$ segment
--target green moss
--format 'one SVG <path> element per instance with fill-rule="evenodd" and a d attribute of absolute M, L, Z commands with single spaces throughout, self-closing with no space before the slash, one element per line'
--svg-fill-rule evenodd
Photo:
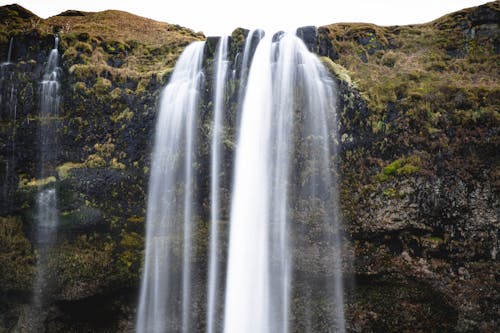
<path fill-rule="evenodd" d="M 385 173 L 378 173 L 376 176 L 376 180 L 379 182 L 384 182 L 388 180 L 389 178 L 389 176 L 384 174 Z"/>
<path fill-rule="evenodd" d="M 129 108 L 127 108 L 121 112 L 117 113 L 119 114 L 114 114 L 111 116 L 111 120 L 114 122 L 118 122 L 126 120 L 126 121 L 130 121 L 133 118 L 134 114 Z"/>
<path fill-rule="evenodd" d="M 391 175 L 395 174 L 400 167 L 401 169 L 402 160 L 400 159 L 398 159 L 382 169 L 383 174 L 388 176 Z"/>
<path fill-rule="evenodd" d="M 398 169 L 397 170 L 397 174 L 400 175 L 409 175 L 417 173 L 420 169 L 418 166 L 416 166 L 409 164 L 405 164 L 404 166 Z"/>
<path fill-rule="evenodd" d="M 68 47 L 64 52 L 62 56 L 63 59 L 65 60 L 69 58 L 70 59 L 76 59 L 78 56 L 78 51 L 73 47 Z"/>
<path fill-rule="evenodd" d="M 99 95 L 103 95 L 107 94 L 112 86 L 112 85 L 111 81 L 105 78 L 99 77 L 93 87 L 94 92 L 98 94 Z"/>
<path fill-rule="evenodd" d="M 102 168 L 106 167 L 106 163 L 105 159 L 97 154 L 92 154 L 88 156 L 85 162 L 85 165 L 90 168 Z"/>
<path fill-rule="evenodd" d="M 57 167 L 56 169 L 58 173 L 58 175 L 61 180 L 67 178 L 71 170 L 77 168 L 82 168 L 86 165 L 83 163 L 77 163 L 71 162 L 67 162 Z"/>
<path fill-rule="evenodd" d="M 76 43 L 74 47 L 78 52 L 80 52 L 84 53 L 88 55 L 92 54 L 92 46 L 87 43 L 79 41 L 79 42 Z"/>
<path fill-rule="evenodd" d="M 0 217 L 0 292 L 17 291 L 21 291 L 28 292 L 31 286 L 34 258 L 31 249 L 31 245 L 28 239 L 24 233 L 22 224 L 20 220 L 14 217 Z"/>
<path fill-rule="evenodd" d="M 123 53 L 127 51 L 129 47 L 125 44 L 121 42 L 117 41 L 106 41 L 101 44 L 101 45 L 104 51 L 108 53 L 113 54 Z"/>
<path fill-rule="evenodd" d="M 110 168 L 115 169 L 119 169 L 121 170 L 125 169 L 125 165 L 123 163 L 119 162 L 117 158 L 112 158 L 110 162 Z"/>
<path fill-rule="evenodd" d="M 113 89 L 110 95 L 111 95 L 111 97 L 115 100 L 119 99 L 121 95 L 121 89 L 117 87 L 118 88 Z"/>
<path fill-rule="evenodd" d="M 82 94 L 86 95 L 89 94 L 89 91 L 85 83 L 83 82 L 76 82 L 73 86 L 73 90 L 75 93 Z"/>
<path fill-rule="evenodd" d="M 120 242 L 120 245 L 125 248 L 140 249 L 144 246 L 144 238 L 135 232 L 127 233 L 123 232 L 125 233 L 122 233 L 122 238 Z"/>
<path fill-rule="evenodd" d="M 84 163 L 86 167 L 93 168 L 102 168 L 109 167 L 115 169 L 125 169 L 125 165 L 123 163 L 119 162 L 118 158 L 125 158 L 126 154 L 123 152 L 115 152 L 115 146 L 112 142 L 110 137 L 107 142 L 103 143 L 98 143 L 94 145 L 94 149 L 95 153 L 89 155 Z"/>
<path fill-rule="evenodd" d="M 142 95 L 146 93 L 147 91 L 147 87 L 149 83 L 149 79 L 144 78 L 139 81 L 137 86 L 136 89 L 135 93 L 138 95 Z"/>
<path fill-rule="evenodd" d="M 128 218 L 127 217 L 127 221 L 135 224 L 136 223 L 144 223 L 145 219 L 143 216 L 132 216 Z"/>
<path fill-rule="evenodd" d="M 351 86 L 353 86 L 353 83 L 350 76 L 348 71 L 343 66 L 332 61 L 330 58 L 326 57 L 322 57 L 320 58 L 323 63 L 333 75 L 335 75 L 338 79 L 343 81 L 345 82 Z"/>
<path fill-rule="evenodd" d="M 84 281 L 87 288 L 97 288 L 99 284 L 105 283 L 113 278 L 114 270 L 114 257 L 115 243 L 100 240 L 96 241 L 95 239 L 86 235 L 82 235 L 77 237 L 73 243 L 65 243 L 54 250 L 51 259 L 51 265 L 53 270 L 58 272 L 58 278 L 62 283 L 69 284 L 65 287 L 78 291 L 78 284 Z"/>
<path fill-rule="evenodd" d="M 142 257 L 141 252 L 144 247 L 144 238 L 140 235 L 134 232 L 129 233 L 124 231 L 122 233 L 122 238 L 120 242 L 120 246 L 123 251 L 119 254 L 119 262 L 121 265 L 122 269 L 128 272 L 135 267 L 135 272 L 137 273 L 137 269 L 140 265 Z"/>
<path fill-rule="evenodd" d="M 21 177 L 19 181 L 19 188 L 44 187 L 43 186 L 49 185 L 48 184 L 56 182 L 56 177 L 52 176 L 50 176 L 42 179 L 38 179 L 34 178 L 30 180 Z"/>
<path fill-rule="evenodd" d="M 383 191 L 383 194 L 388 197 L 394 197 L 398 194 L 397 193 L 396 189 L 392 188 L 388 188 Z"/>
<path fill-rule="evenodd" d="M 407 157 L 398 159 L 392 162 L 386 166 L 382 168 L 381 172 L 376 175 L 376 180 L 379 182 L 384 182 L 388 180 L 394 176 L 406 176 L 414 174 L 420 171 L 421 160 L 418 155 L 414 154 Z"/>
<path fill-rule="evenodd" d="M 438 245 L 444 243 L 444 239 L 440 237 L 436 236 L 427 236 L 423 238 L 425 240 Z"/>

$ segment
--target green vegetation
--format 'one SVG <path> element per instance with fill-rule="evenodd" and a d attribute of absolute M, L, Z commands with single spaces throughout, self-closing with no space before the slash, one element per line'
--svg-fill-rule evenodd
<path fill-rule="evenodd" d="M 49 176 L 49 177 L 41 179 L 31 178 L 33 179 L 28 179 L 21 177 L 20 176 L 19 184 L 19 188 L 27 188 L 38 187 L 42 187 L 51 183 L 57 182 L 56 181 L 56 177 L 52 176 Z"/>
<path fill-rule="evenodd" d="M 193 41 L 203 39 L 203 35 L 195 33 L 188 29 L 175 25 L 155 21 L 120 11 L 111 10 L 103 12 L 91 13 L 80 12 L 77 16 L 58 15 L 43 21 L 42 29 L 49 30 L 54 27 L 60 27 L 58 32 L 61 37 L 61 47 L 65 50 L 64 57 L 67 62 L 82 66 L 78 70 L 72 69 L 80 78 L 89 77 L 102 71 L 106 71 L 114 76 L 123 75 L 130 77 L 148 77 L 153 73 L 162 72 L 167 68 L 172 68 L 184 47 Z"/>
<path fill-rule="evenodd" d="M 421 158 L 417 155 L 413 155 L 406 158 L 401 158 L 394 161 L 383 167 L 381 172 L 376 175 L 377 181 L 383 182 L 387 180 L 392 176 L 406 176 L 414 174 L 419 172 L 421 163 Z"/>
<path fill-rule="evenodd" d="M 31 250 L 31 245 L 23 230 L 23 226 L 20 220 L 14 217 L 0 217 L 0 291 L 3 292 L 27 290 L 31 285 L 31 281 L 33 270 L 34 259 Z"/>
<path fill-rule="evenodd" d="M 68 177 L 69 173 L 72 169 L 79 168 L 81 168 L 85 166 L 83 163 L 79 163 L 67 162 L 61 165 L 56 168 L 58 173 L 59 179 L 62 180 Z"/>
<path fill-rule="evenodd" d="M 497 68 L 500 56 L 495 50 L 497 36 L 493 31 L 489 32 L 486 26 L 479 34 L 459 27 L 474 25 L 467 9 L 426 24 L 407 26 L 383 27 L 367 24 L 335 24 L 319 28 L 320 34 L 332 42 L 333 49 L 338 53 L 338 66 L 342 66 L 366 97 L 369 108 L 375 111 L 371 121 L 374 133 L 390 131 L 394 128 L 380 126 L 387 123 L 385 116 L 390 103 L 397 106 L 403 114 L 408 111 L 414 120 L 422 121 L 429 134 L 440 134 L 436 130 L 445 127 L 444 121 L 436 118 L 434 115 L 447 113 L 446 120 L 463 124 L 483 117 L 497 121 L 500 117 L 498 110 L 494 111 L 488 108 L 492 100 L 498 101 L 499 97 L 498 73 L 492 73 L 492 68 Z M 500 10 L 500 2 L 494 2 L 484 5 L 496 10 Z M 427 114 L 427 119 L 417 119 L 421 113 Z M 338 76 L 338 70 L 326 64 Z M 477 111 L 488 109 L 487 113 L 483 114 Z M 347 78 L 339 78 L 349 82 Z"/>

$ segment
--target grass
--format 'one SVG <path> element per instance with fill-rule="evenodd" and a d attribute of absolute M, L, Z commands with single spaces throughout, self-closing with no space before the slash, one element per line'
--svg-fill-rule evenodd
<path fill-rule="evenodd" d="M 136 78 L 140 79 L 157 75 L 161 79 L 170 73 L 178 57 L 186 45 L 196 40 L 201 40 L 205 38 L 202 34 L 180 26 L 156 21 L 121 11 L 111 10 L 100 12 L 78 12 L 74 11 L 62 13 L 45 20 L 17 5 L 0 6 L 0 45 L 8 45 L 10 37 L 34 32 L 41 38 L 49 40 L 55 32 L 60 36 L 60 49 L 63 55 L 63 62 L 80 80 L 104 76 Z"/>
<path fill-rule="evenodd" d="M 79 67 L 78 72 L 91 76 L 95 74 L 99 77 L 103 71 L 115 75 L 133 77 L 147 77 L 155 73 L 162 75 L 166 68 L 172 68 L 184 47 L 193 41 L 203 39 L 203 35 L 179 26 L 156 21 L 120 11 L 109 10 L 104 12 L 91 13 L 79 12 L 79 16 L 58 15 L 45 20 L 42 28 L 46 31 L 57 30 L 61 38 L 62 47 L 72 51 L 67 51 L 66 58 Z"/>
<path fill-rule="evenodd" d="M 91 36 L 98 36 L 103 40 L 112 41 L 116 44 L 121 43 L 124 45 L 131 41 L 136 41 L 145 45 L 149 45 L 153 47 L 180 45 L 184 44 L 188 40 L 193 40 L 200 39 L 201 35 L 196 33 L 189 29 L 166 23 L 156 21 L 120 11 L 112 10 L 93 13 L 81 13 L 83 16 L 54 16 L 46 20 L 44 23 L 49 26 L 58 26 L 63 35 L 71 33 L 75 34 L 86 33 Z"/>
<path fill-rule="evenodd" d="M 462 20 L 469 20 L 470 8 L 426 24 L 396 27 L 380 27 L 375 25 L 355 23 L 331 25 L 319 28 L 321 32 L 327 35 L 338 55 L 337 63 L 344 68 L 366 97 L 370 108 L 376 112 L 374 124 L 381 120 L 389 103 L 398 103 L 402 109 L 420 108 L 435 112 L 438 105 L 448 106 L 447 110 L 461 109 L 452 103 L 455 96 L 443 87 L 454 87 L 466 93 L 473 103 L 468 109 L 478 109 L 485 106 L 477 95 L 484 94 L 498 101 L 499 87 L 499 72 L 491 69 L 498 68 L 500 56 L 494 52 L 495 37 L 477 34 L 473 36 L 458 28 Z M 500 11 L 500 2 L 496 1 L 485 5 Z"/>

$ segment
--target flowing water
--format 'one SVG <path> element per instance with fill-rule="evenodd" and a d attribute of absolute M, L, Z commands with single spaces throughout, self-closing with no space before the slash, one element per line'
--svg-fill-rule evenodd
<path fill-rule="evenodd" d="M 162 94 L 157 122 L 149 186 L 147 214 L 146 246 L 145 263 L 140 295 L 137 322 L 137 332 L 158 332 L 175 331 L 190 332 L 191 322 L 189 316 L 191 312 L 190 290 L 191 276 L 191 235 L 192 221 L 196 208 L 193 201 L 193 173 L 196 115 L 203 76 L 201 68 L 204 48 L 204 42 L 196 42 L 187 47 L 179 59 L 169 83 Z"/>
<path fill-rule="evenodd" d="M 239 70 L 229 76 L 230 46 L 228 37 L 220 38 L 213 63 L 213 82 L 204 82 L 203 43 L 197 42 L 188 47 L 181 56 L 170 81 L 162 95 L 157 123 L 148 197 L 146 251 L 137 322 L 137 332 L 193 332 L 197 331 L 234 333 L 345 332 L 341 252 L 342 237 L 338 209 L 336 158 L 337 152 L 336 86 L 321 63 L 293 33 L 264 34 L 256 29 L 247 35 Z M 234 157 L 224 156 L 226 118 L 235 120 L 231 131 L 237 135 L 234 145 Z M 208 151 L 197 138 L 206 127 L 210 143 Z M 224 210 L 229 214 L 229 231 L 220 225 Z M 206 101 L 199 95 L 211 84 L 213 94 Z M 200 289 L 193 290 L 197 284 L 205 284 L 203 302 L 198 302 Z M 212 119 L 206 120 L 202 106 L 211 105 Z M 207 220 L 205 234 L 197 232 L 204 215 Z M 232 183 L 227 185 L 220 175 L 233 173 Z M 205 246 L 207 255 L 206 260 L 194 249 Z M 221 195 L 223 189 L 231 195 L 227 199 Z M 209 164 L 197 159 L 207 155 Z"/>
<path fill-rule="evenodd" d="M 4 141 L 3 149 L 7 149 L 9 158 L 3 161 L 4 169 L 3 174 L 4 174 L 2 190 L 0 201 L 0 206 L 6 209 L 7 211 L 11 209 L 13 195 L 8 190 L 15 187 L 15 177 L 14 177 L 16 141 L 17 115 L 17 89 L 14 78 L 15 70 L 15 64 L 11 63 L 11 58 L 14 38 L 11 36 L 6 61 L 0 64 L 0 121 L 7 121 L 11 123 L 11 131 L 8 139 Z"/>
<path fill-rule="evenodd" d="M 60 85 L 59 81 L 60 71 L 58 64 L 59 57 L 58 50 L 58 37 L 56 37 L 54 47 L 50 53 L 41 84 L 40 105 L 40 112 L 39 117 L 40 121 L 39 132 L 39 179 L 43 180 L 54 175 L 54 171 L 53 165 L 56 161 L 58 149 L 57 148 L 57 117 L 59 113 L 59 106 L 60 102 L 59 89 Z M 50 293 L 50 269 L 48 266 L 50 253 L 57 231 L 58 222 L 57 201 L 57 194 L 54 184 L 50 182 L 39 191 L 36 200 L 36 240 L 37 260 L 36 273 L 34 285 L 34 299 L 33 303 L 35 308 L 41 308 L 45 305 L 46 299 Z"/>
<path fill-rule="evenodd" d="M 219 317 L 217 309 L 219 302 L 218 296 L 219 286 L 219 258 L 218 254 L 219 242 L 220 204 L 221 164 L 223 157 L 221 156 L 222 150 L 222 142 L 221 142 L 223 127 L 224 110 L 226 91 L 226 84 L 229 66 L 227 58 L 228 44 L 228 36 L 223 36 L 219 41 L 217 51 L 215 57 L 215 70 L 214 95 L 213 97 L 214 103 L 212 133 L 211 152 L 211 168 L 210 187 L 211 206 L 210 213 L 210 241 L 208 259 L 208 279 L 207 302 L 207 327 L 206 331 L 210 333 L 214 332 L 216 322 Z"/>
<path fill-rule="evenodd" d="M 40 182 L 39 191 L 36 196 L 36 207 L 34 219 L 34 246 L 37 258 L 33 286 L 33 298 L 31 304 L 24 309 L 19 320 L 15 331 L 26 333 L 44 332 L 48 331 L 45 324 L 49 310 L 50 298 L 54 293 L 54 281 L 57 276 L 52 266 L 53 249 L 57 234 L 58 222 L 57 191 L 55 184 L 55 167 L 57 163 L 58 143 L 57 135 L 60 98 L 59 94 L 60 82 L 60 75 L 58 45 L 59 39 L 55 36 L 55 46 L 50 52 L 40 86 L 40 105 L 38 135 L 39 167 L 37 178 Z"/>
<path fill-rule="evenodd" d="M 11 37 L 10 39 L 8 53 L 7 59 L 7 63 L 10 63 L 11 61 L 12 49 L 14 37 Z"/>

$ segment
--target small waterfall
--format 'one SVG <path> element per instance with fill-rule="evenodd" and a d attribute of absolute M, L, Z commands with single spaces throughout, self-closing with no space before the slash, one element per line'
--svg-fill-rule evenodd
<path fill-rule="evenodd" d="M 224 36 L 219 41 L 216 54 L 215 73 L 215 80 L 213 118 L 211 152 L 211 185 L 210 194 L 211 198 L 210 221 L 210 240 L 208 261 L 208 280 L 207 303 L 207 333 L 213 333 L 215 329 L 215 324 L 219 317 L 217 309 L 218 308 L 219 274 L 219 258 L 218 254 L 219 240 L 220 206 L 220 187 L 222 152 L 222 145 L 221 140 L 223 128 L 224 110 L 224 98 L 226 95 L 226 84 L 228 72 L 228 62 L 227 57 L 228 41 L 228 37 Z"/>
<path fill-rule="evenodd" d="M 7 63 L 10 63 L 11 61 L 12 48 L 13 44 L 14 37 L 11 37 L 10 39 L 8 53 L 7 59 Z"/>
<path fill-rule="evenodd" d="M 204 42 L 195 42 L 186 48 L 179 59 L 169 83 L 162 94 L 157 122 L 149 186 L 147 214 L 145 263 L 140 294 L 136 331 L 145 333 L 175 331 L 190 332 L 191 322 L 191 253 L 192 223 L 196 208 L 193 198 L 194 187 L 193 172 L 196 117 L 203 74 L 201 69 L 204 46 Z"/>
<path fill-rule="evenodd" d="M 36 225 L 35 230 L 37 258 L 36 274 L 34 284 L 34 294 L 33 305 L 35 313 L 40 313 L 45 310 L 51 290 L 51 271 L 49 266 L 50 254 L 56 236 L 58 223 L 57 193 L 53 182 L 49 181 L 36 196 Z M 58 66 L 58 37 L 55 37 L 55 46 L 50 53 L 41 84 L 39 140 L 39 179 L 47 179 L 54 176 L 54 165 L 57 161 L 57 118 L 59 111 L 59 80 L 60 70 Z"/>
<path fill-rule="evenodd" d="M 9 121 L 11 124 L 10 145 L 6 145 L 7 149 L 10 149 L 9 158 L 3 162 L 4 164 L 4 176 L 2 190 L 0 201 L 0 206 L 5 207 L 8 211 L 11 207 L 12 201 L 12 195 L 8 190 L 14 188 L 14 179 L 13 175 L 15 166 L 15 147 L 16 129 L 17 107 L 17 89 L 14 78 L 15 65 L 11 63 L 11 57 L 14 37 L 11 37 L 8 50 L 7 61 L 0 63 L 0 120 L 5 121 Z"/>

